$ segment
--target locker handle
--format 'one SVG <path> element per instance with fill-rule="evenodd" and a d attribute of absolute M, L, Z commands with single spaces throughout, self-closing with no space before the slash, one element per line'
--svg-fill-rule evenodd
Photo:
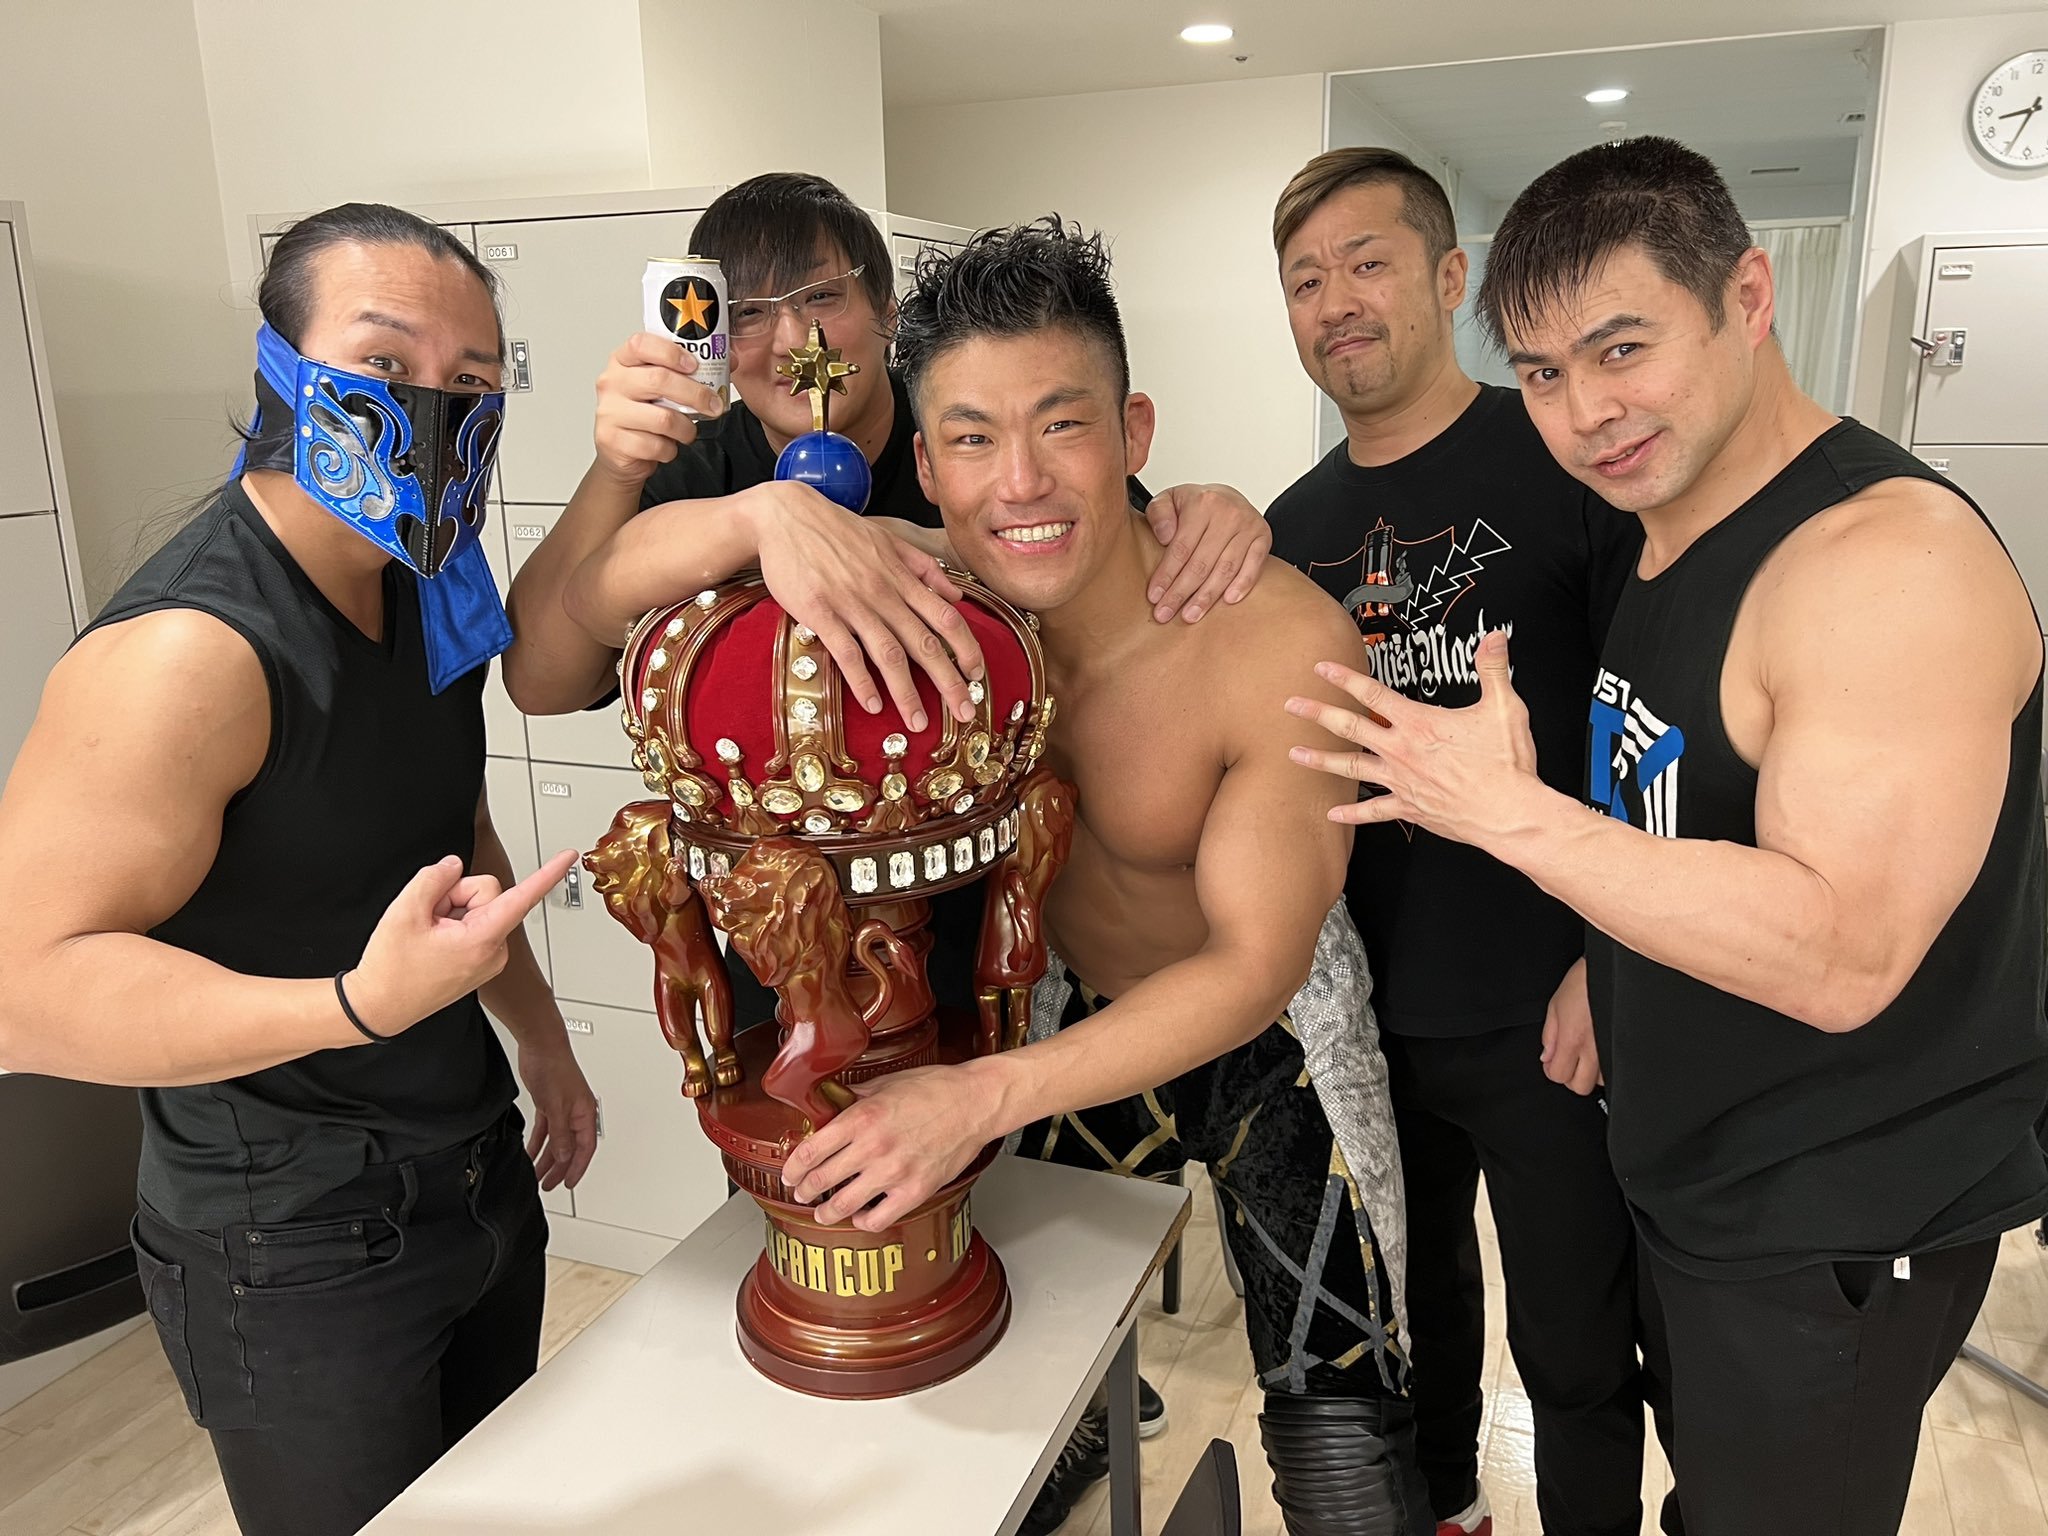
<path fill-rule="evenodd" d="M 506 344 L 511 365 L 511 376 L 506 392 L 521 392 L 530 391 L 532 387 L 529 341 L 523 339 L 509 339 Z"/>
<path fill-rule="evenodd" d="M 564 877 L 565 891 L 565 906 L 570 909 L 580 910 L 583 906 L 581 872 L 580 868 L 572 864 Z"/>

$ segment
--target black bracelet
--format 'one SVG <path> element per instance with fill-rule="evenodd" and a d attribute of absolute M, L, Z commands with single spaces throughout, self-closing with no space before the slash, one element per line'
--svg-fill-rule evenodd
<path fill-rule="evenodd" d="M 344 971 L 335 974 L 334 985 L 338 1001 L 349 1023 L 369 1040 L 375 1043 L 388 1043 L 394 1036 L 380 1035 L 368 1028 L 354 1010 L 344 990 L 344 976 L 348 973 Z"/>

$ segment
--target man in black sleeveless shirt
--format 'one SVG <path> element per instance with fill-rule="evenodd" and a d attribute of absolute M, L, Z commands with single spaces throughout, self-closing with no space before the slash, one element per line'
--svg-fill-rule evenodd
<path fill-rule="evenodd" d="M 1348 671 L 1339 679 L 1368 714 L 1290 704 L 1368 750 L 1303 758 L 1388 791 L 1345 812 L 1361 821 L 1408 819 L 1500 856 L 1589 920 L 1590 996 L 1612 1103 L 1611 1150 L 1646 1251 L 1672 1354 L 1678 1496 L 1691 1536 L 1882 1536 L 1900 1525 L 1923 1406 L 1962 1343 L 1987 1289 L 2000 1234 L 2048 1211 L 2048 1177 L 2036 1125 L 2048 1100 L 2040 629 L 2016 570 L 1976 508 L 1916 458 L 1802 395 L 1773 336 L 1773 275 L 1711 163 L 1669 140 L 1641 139 L 1581 152 L 1536 180 L 1500 224 L 1480 299 L 1550 450 L 1573 474 L 1643 520 L 1647 547 L 1617 609 L 1591 702 L 1586 805 L 1543 784 L 1502 636 L 1481 651 L 1482 700 L 1461 712 L 1433 710 Z"/>
<path fill-rule="evenodd" d="M 450 591 L 491 593 L 487 570 L 439 509 L 479 515 L 491 445 L 478 436 L 407 454 L 448 420 L 494 427 L 501 347 L 488 270 L 446 232 L 393 208 L 349 204 L 303 220 L 279 241 L 263 283 L 259 425 L 239 474 L 117 593 L 55 671 L 0 805 L 0 860 L 47 875 L 0 929 L 0 1065 L 140 1088 L 145 1129 L 134 1245 L 150 1314 L 191 1416 L 209 1432 L 243 1536 L 349 1536 L 536 1369 L 547 1230 L 535 1181 L 575 1183 L 595 1148 L 595 1104 L 520 924 L 574 857 L 564 852 L 516 888 L 483 796 L 482 666 L 503 630 L 490 606 L 443 626 Z M 530 1161 L 522 1152 L 513 1078 L 478 991 L 518 1043 L 519 1071 L 537 1106 Z M 409 482 L 422 533 L 394 560 Z M 458 488 L 437 467 L 459 459 L 467 470 Z"/>
<path fill-rule="evenodd" d="M 1569 909 L 1490 856 L 1407 824 L 1362 828 L 1350 856 L 1347 901 L 1367 948 L 1400 1140 L 1408 1213 L 1408 1305 L 1413 1338 L 1418 1454 L 1443 1536 L 1486 1536 L 1492 1522 L 1477 1472 L 1486 1323 L 1474 1200 L 1483 1169 L 1507 1286 L 1507 1340 L 1532 1409 L 1540 1516 L 1549 1536 L 1638 1536 L 1643 1434 L 1633 1231 L 1609 1162 L 1591 1026 L 1583 1005 L 1583 925 Z M 1454 354 L 1453 314 L 1464 298 L 1467 266 L 1448 199 L 1436 179 L 1393 150 L 1345 147 L 1316 157 L 1283 190 L 1275 212 L 1275 254 L 1302 365 L 1343 414 L 1347 437 L 1268 509 L 1277 554 L 1319 581 L 1365 632 L 1373 674 L 1406 697 L 1445 706 L 1477 699 L 1473 655 L 1489 627 L 1511 630 L 1546 783 L 1569 792 L 1581 777 L 1584 702 L 1615 598 L 1641 544 L 1640 530 L 1554 464 L 1514 391 L 1472 382 Z"/>

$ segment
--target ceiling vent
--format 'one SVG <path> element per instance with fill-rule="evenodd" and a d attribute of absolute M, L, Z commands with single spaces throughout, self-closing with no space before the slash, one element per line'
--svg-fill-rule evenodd
<path fill-rule="evenodd" d="M 1770 176 L 1796 174 L 1803 168 L 1799 166 L 1773 166 L 1767 167 L 1750 168 L 1749 174 L 1753 176 Z"/>

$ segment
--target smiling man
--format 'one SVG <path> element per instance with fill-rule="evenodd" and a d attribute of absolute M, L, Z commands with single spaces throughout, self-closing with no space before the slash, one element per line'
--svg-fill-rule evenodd
<path fill-rule="evenodd" d="M 1644 139 L 1583 151 L 1536 179 L 1500 222 L 1480 302 L 1516 367 L 1530 414 L 1559 463 L 1644 523 L 1646 550 L 1617 607 L 1592 700 L 1587 805 L 1542 783 L 1501 634 L 1480 650 L 1481 701 L 1452 712 L 1408 701 L 1346 667 L 1324 668 L 1368 714 L 1294 701 L 1296 712 L 1350 737 L 1365 754 L 1298 750 L 1297 758 L 1390 791 L 1337 814 L 1358 822 L 1404 819 L 1493 853 L 1589 920 L 1590 999 L 1611 1098 L 1611 1151 L 1640 1233 L 1671 1345 L 1677 1487 L 1688 1536 L 1879 1536 L 1899 1528 L 1922 1410 L 1982 1304 L 2002 1232 L 2048 1210 L 2048 1179 L 2036 1127 L 2048 1095 L 2048 1023 L 2043 1017 L 2042 635 L 2017 572 L 1975 506 L 1906 451 L 1802 395 L 1773 336 L 1774 275 L 1710 162 L 1670 140 Z"/>
<path fill-rule="evenodd" d="M 1048 761 L 1080 790 L 1073 851 L 1046 910 L 1046 932 L 1060 962 L 1036 1002 L 1044 1038 L 992 1057 L 887 1076 L 793 1152 L 784 1178 L 824 1219 L 879 1229 L 926 1198 L 990 1143 L 1020 1131 L 1022 1154 L 1156 1178 L 1201 1159 L 1224 1197 L 1227 1236 L 1245 1280 L 1248 1334 L 1265 1401 L 1262 1429 L 1291 1532 L 1428 1536 L 1432 1522 L 1413 1466 L 1406 1355 L 1397 1318 L 1401 1265 L 1398 1161 L 1359 942 L 1339 904 L 1350 835 L 1327 814 L 1351 792 L 1290 762 L 1283 702 L 1306 654 L 1363 654 L 1347 617 L 1304 578 L 1271 560 L 1249 595 L 1192 626 L 1156 623 L 1150 593 L 1163 553 L 1128 494 L 1153 437 L 1153 403 L 1130 390 L 1123 333 L 1101 241 L 1047 221 L 982 235 L 955 258 L 927 258 L 898 318 L 897 351 L 919 427 L 916 465 L 955 555 L 1005 599 L 1037 614 L 1057 720 Z M 835 569 L 859 557 L 876 530 L 842 514 L 803 559 L 781 558 L 748 520 L 676 519 L 673 554 L 714 580 L 759 560 L 769 588 L 797 620 L 818 628 L 807 562 Z M 1105 1470 L 1099 1419 L 1085 1421 L 1023 1529 L 1056 1529 L 1080 1490 Z M 900 524 L 890 536 L 941 539 Z"/>
<path fill-rule="evenodd" d="M 1531 1407 L 1539 1511 L 1547 1536 L 1638 1536 L 1645 1390 L 1638 1362 L 1634 1233 L 1607 1154 L 1598 1057 L 1584 1003 L 1584 927 L 1575 913 L 1487 854 L 1408 824 L 1361 828 L 1350 859 L 1347 898 L 1371 962 L 1406 1184 L 1418 1455 L 1443 1536 L 1489 1536 L 1492 1518 L 1478 1475 L 1487 1325 L 1475 1208 L 1482 1170 L 1506 1284 L 1506 1338 Z M 1458 363 L 1453 326 L 1468 274 L 1448 195 L 1429 173 L 1391 149 L 1346 146 L 1312 158 L 1278 196 L 1272 233 L 1291 330 L 1304 369 L 1342 413 L 1345 437 L 1269 508 L 1277 555 L 1320 582 L 1366 634 L 1372 674 L 1405 697 L 1443 706 L 1478 699 L 1472 656 L 1489 627 L 1510 627 L 1544 781 L 1570 791 L 1583 775 L 1584 710 L 1610 614 L 1642 541 L 1638 523 L 1609 507 L 1553 462 L 1515 390 L 1473 382 Z"/>

